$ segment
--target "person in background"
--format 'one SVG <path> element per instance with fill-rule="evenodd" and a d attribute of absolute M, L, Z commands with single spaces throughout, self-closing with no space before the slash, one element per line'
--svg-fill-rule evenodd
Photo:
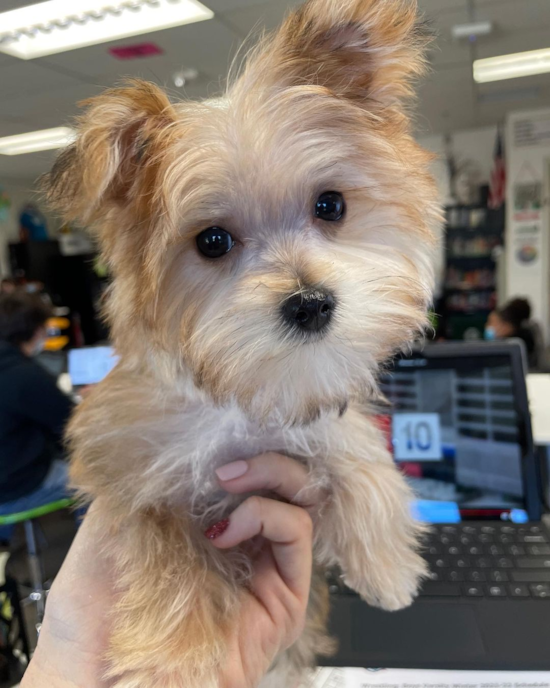
<path fill-rule="evenodd" d="M 13 278 L 2 278 L 0 285 L 0 294 L 10 294 L 15 292 L 17 287 L 16 282 Z"/>
<path fill-rule="evenodd" d="M 485 339 L 490 341 L 495 340 L 513 338 L 521 339 L 524 343 L 527 351 L 530 368 L 537 368 L 538 348 L 535 334 L 531 322 L 531 307 L 528 300 L 521 298 L 515 298 L 490 313 L 485 330 Z"/>
<path fill-rule="evenodd" d="M 64 429 L 73 408 L 71 400 L 57 388 L 56 382 L 33 358 L 42 350 L 46 335 L 46 322 L 50 315 L 50 309 L 38 295 L 17 291 L 12 294 L 0 294 L 0 516 L 31 509 L 68 496 L 67 483 L 67 464 L 63 459 L 61 444 Z M 0 537 L 6 538 L 5 532 Z"/>

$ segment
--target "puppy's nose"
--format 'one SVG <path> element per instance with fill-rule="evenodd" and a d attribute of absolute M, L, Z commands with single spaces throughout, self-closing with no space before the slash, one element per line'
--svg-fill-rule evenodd
<path fill-rule="evenodd" d="M 283 316 L 286 322 L 296 327 L 305 332 L 319 332 L 329 324 L 335 307 L 334 297 L 330 293 L 320 289 L 311 289 L 292 296 L 285 301 L 282 307 Z"/>

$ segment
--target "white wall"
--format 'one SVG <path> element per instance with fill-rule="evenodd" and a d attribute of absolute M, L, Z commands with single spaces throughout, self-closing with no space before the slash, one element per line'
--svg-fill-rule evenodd
<path fill-rule="evenodd" d="M 59 222 L 49 214 L 42 201 L 31 183 L 27 185 L 15 185 L 7 179 L 0 179 L 0 187 L 6 191 L 11 201 L 11 206 L 9 210 L 9 215 L 7 221 L 0 221 L 0 276 L 5 276 L 9 274 L 9 263 L 7 253 L 7 247 L 9 242 L 18 241 L 19 233 L 19 217 L 22 207 L 27 203 L 31 202 L 38 207 L 47 217 L 48 230 L 50 237 L 55 236 L 59 228 Z"/>
<path fill-rule="evenodd" d="M 510 114 L 507 126 L 507 147 L 508 153 L 507 176 L 507 290 L 509 296 L 526 296 L 530 301 L 536 318 L 540 321 L 548 341 L 550 330 L 550 211 L 548 204 L 550 193 L 550 109 L 531 112 L 519 112 Z M 518 187 L 539 182 L 542 187 L 542 208 L 524 211 L 515 207 L 515 192 Z M 525 248 L 530 250 L 530 258 L 525 256 Z"/>
<path fill-rule="evenodd" d="M 451 149 L 457 162 L 470 160 L 476 163 L 479 169 L 481 177 L 481 183 L 489 183 L 493 164 L 495 145 L 497 133 L 497 127 L 493 126 L 472 130 L 456 132 L 451 135 Z M 446 160 L 446 144 L 444 135 L 417 136 L 418 142 L 423 146 L 437 155 L 437 159 L 433 163 L 432 170 L 437 182 L 442 203 L 446 204 L 451 202 L 449 175 Z M 444 253 L 444 242 L 441 240 L 440 249 L 436 260 L 437 290 L 444 279 L 445 258 Z"/>
<path fill-rule="evenodd" d="M 497 130 L 495 126 L 471 130 L 455 132 L 451 134 L 451 148 L 458 162 L 468 160 L 474 161 L 479 167 L 482 183 L 489 183 L 493 162 Z M 437 155 L 438 159 L 433 166 L 433 171 L 439 186 L 441 198 L 446 204 L 450 199 L 449 178 L 445 158 L 445 137 L 441 135 L 429 135 L 416 137 L 420 144 Z"/>

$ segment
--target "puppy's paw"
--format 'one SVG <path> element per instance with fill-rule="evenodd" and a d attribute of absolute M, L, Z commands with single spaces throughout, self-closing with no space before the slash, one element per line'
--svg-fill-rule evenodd
<path fill-rule="evenodd" d="M 413 551 L 409 551 L 397 562 L 394 552 L 391 563 L 378 558 L 378 562 L 370 561 L 369 566 L 362 574 L 344 574 L 344 582 L 355 591 L 370 605 L 382 608 L 387 611 L 395 611 L 407 607 L 414 601 L 422 580 L 428 577 L 428 567 L 424 559 Z"/>

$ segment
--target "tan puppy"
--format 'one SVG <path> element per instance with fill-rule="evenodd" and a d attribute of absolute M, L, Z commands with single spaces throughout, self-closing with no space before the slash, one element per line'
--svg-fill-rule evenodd
<path fill-rule="evenodd" d="M 347 583 L 370 603 L 393 611 L 411 603 L 426 567 L 416 551 L 419 526 L 409 517 L 409 492 L 365 408 L 376 393 L 376 367 L 423 328 L 432 285 L 432 257 L 439 214 L 434 183 L 427 170 L 431 157 L 413 141 L 404 103 L 411 95 L 409 80 L 423 72 L 426 39 L 417 20 L 415 0 L 312 0 L 289 16 L 279 32 L 261 44 L 222 100 L 172 103 L 155 85 L 136 81 L 92 99 L 80 121 L 79 140 L 62 153 L 47 181 L 51 201 L 66 219 L 93 226 L 115 278 L 107 313 L 121 363 L 79 409 L 70 427 L 73 483 L 87 500 L 96 500 L 107 548 L 116 560 L 120 593 L 107 669 L 117 688 L 216 688 L 217 667 L 224 661 L 226 629 L 232 624 L 251 565 L 245 551 L 216 552 L 202 532 L 234 509 L 237 499 L 220 493 L 213 472 L 221 464 L 273 450 L 298 458 L 309 468 L 312 485 L 325 487 L 329 496 L 316 518 L 315 557 L 320 566 L 340 564 Z M 321 591 L 312 593 L 311 622 L 298 642 L 277 664 L 269 684 L 288 688 L 323 645 Z"/>

